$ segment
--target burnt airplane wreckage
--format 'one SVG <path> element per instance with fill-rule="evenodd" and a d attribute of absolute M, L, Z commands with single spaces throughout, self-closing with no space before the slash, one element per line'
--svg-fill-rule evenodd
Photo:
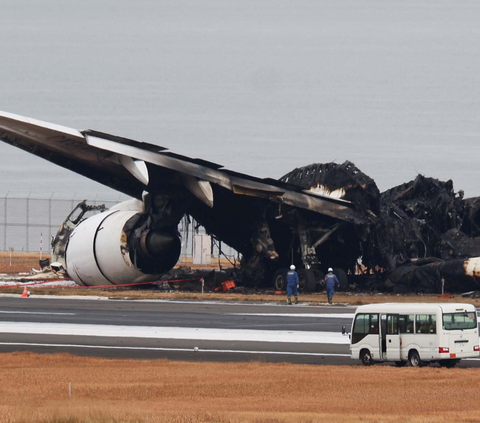
<path fill-rule="evenodd" d="M 311 190 L 326 189 L 355 204 L 368 216 L 368 224 L 344 225 L 345 231 L 324 246 L 316 250 L 317 256 L 326 258 L 327 262 L 347 271 L 351 282 L 372 289 L 397 292 L 441 292 L 443 283 L 450 291 L 474 290 L 478 288 L 479 277 L 478 258 L 480 254 L 480 198 L 464 199 L 463 191 L 454 192 L 452 181 L 444 182 L 418 174 L 416 179 L 380 193 L 374 181 L 348 161 L 340 165 L 333 163 L 311 165 L 296 170 L 286 175 L 281 179 Z"/>
<path fill-rule="evenodd" d="M 22 149 L 133 197 L 129 200 L 87 218 L 86 214 L 92 208 L 83 203 L 68 217 L 53 242 L 53 259 L 63 264 L 70 277 L 80 285 L 113 285 L 157 280 L 177 263 L 182 248 L 177 226 L 185 215 L 191 216 L 213 236 L 238 251 L 244 257 L 236 279 L 246 286 L 274 287 L 278 290 L 284 290 L 286 270 L 291 263 L 297 266 L 303 290 L 310 291 L 321 288 L 325 270 L 333 266 L 344 290 L 352 283 L 374 289 L 401 292 L 439 292 L 443 280 L 450 291 L 475 289 L 480 265 L 480 199 L 466 199 L 454 192 L 452 183 L 419 176 L 413 181 L 380 193 L 374 181 L 350 162 L 315 164 L 293 170 L 279 180 L 258 178 L 224 169 L 221 165 L 172 153 L 161 147 L 91 130 L 80 131 L 7 113 L 0 111 L 0 140 Z"/>

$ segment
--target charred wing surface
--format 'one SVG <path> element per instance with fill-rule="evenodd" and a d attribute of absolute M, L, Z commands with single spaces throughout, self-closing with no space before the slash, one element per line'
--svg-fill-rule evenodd
<path fill-rule="evenodd" d="M 293 261 L 299 269 L 305 268 L 317 271 L 317 276 L 323 272 L 319 257 L 326 267 L 332 266 L 344 269 L 354 269 L 358 258 L 361 254 L 361 242 L 367 240 L 370 223 L 376 219 L 375 214 L 363 205 L 378 202 L 379 192 L 374 182 L 348 161 L 340 167 L 333 163 L 312 165 L 306 168 L 297 169 L 278 181 L 268 179 L 261 181 L 268 186 L 275 186 L 282 190 L 278 195 L 267 190 L 246 189 L 246 184 L 231 191 L 217 185 L 214 188 L 215 205 L 210 209 L 200 202 L 193 202 L 187 212 L 219 239 L 238 250 L 243 255 L 242 274 L 244 283 L 259 284 L 261 280 L 270 282 L 278 269 L 288 268 Z M 318 170 L 319 179 L 314 183 L 317 189 L 320 183 L 327 187 L 317 192 L 309 190 L 309 182 L 302 179 L 301 174 L 314 175 L 313 167 Z M 307 201 L 311 206 L 302 208 L 302 201 Z M 342 192 L 342 195 L 329 195 L 331 191 Z M 335 179 L 323 177 L 323 171 Z M 226 171 L 232 177 L 239 175 L 230 171 Z M 308 168 L 311 173 L 302 171 Z"/>
<path fill-rule="evenodd" d="M 144 188 L 143 184 L 131 175 L 119 161 L 119 158 L 107 152 L 89 146 L 84 136 L 80 131 L 70 128 L 4 112 L 0 112 L 0 140 L 47 160 L 57 165 L 75 172 L 126 194 L 140 199 Z"/>

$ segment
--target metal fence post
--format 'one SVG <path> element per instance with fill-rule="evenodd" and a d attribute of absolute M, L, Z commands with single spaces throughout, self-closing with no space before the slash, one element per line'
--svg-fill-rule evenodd
<path fill-rule="evenodd" d="M 29 252 L 29 221 L 30 203 L 30 196 L 31 192 L 30 191 L 27 197 L 26 210 L 26 251 Z"/>
<path fill-rule="evenodd" d="M 48 227 L 48 243 L 49 247 L 48 247 L 50 254 L 52 251 L 51 252 L 52 245 L 51 247 L 52 231 L 52 200 L 54 193 L 53 191 L 48 201 L 48 212 L 49 216 Z"/>
<path fill-rule="evenodd" d="M 9 191 L 8 191 L 5 197 L 4 208 L 4 246 L 3 251 L 6 251 L 7 249 L 7 206 Z"/>

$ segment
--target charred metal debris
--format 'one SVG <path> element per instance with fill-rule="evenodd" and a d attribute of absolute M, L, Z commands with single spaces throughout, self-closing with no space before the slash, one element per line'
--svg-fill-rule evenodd
<path fill-rule="evenodd" d="M 480 198 L 464 199 L 463 191 L 454 192 L 452 181 L 443 182 L 436 179 L 418 175 L 414 180 L 380 193 L 374 181 L 362 172 L 352 163 L 348 161 L 342 164 L 329 163 L 312 165 L 296 169 L 280 179 L 314 193 L 333 195 L 352 202 L 369 217 L 370 224 L 362 225 L 346 224 L 322 246 L 316 249 L 316 255 L 323 263 L 345 269 L 349 275 L 349 281 L 374 289 L 398 292 L 440 292 L 442 283 L 451 291 L 462 291 L 478 288 L 476 272 L 472 270 L 472 258 L 480 257 Z M 308 227 L 313 230 L 310 221 Z"/>

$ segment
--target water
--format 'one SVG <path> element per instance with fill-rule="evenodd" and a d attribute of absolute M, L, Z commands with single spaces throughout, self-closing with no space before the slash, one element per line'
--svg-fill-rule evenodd
<path fill-rule="evenodd" d="M 296 167 L 315 162 L 350 160 L 376 180 L 381 191 L 414 178 L 419 173 L 455 182 L 455 190 L 464 189 L 467 196 L 480 196 L 478 156 L 480 125 L 480 4 L 476 1 L 388 1 L 384 0 L 316 1 L 246 0 L 225 2 L 221 0 L 189 1 L 164 1 L 88 0 L 81 2 L 64 2 L 57 0 L 0 0 L 0 109 L 80 129 L 90 128 L 168 147 L 174 152 L 194 157 L 200 157 L 255 176 L 277 178 Z M 0 192 L 50 192 L 85 195 L 114 193 L 109 189 L 0 142 Z"/>

